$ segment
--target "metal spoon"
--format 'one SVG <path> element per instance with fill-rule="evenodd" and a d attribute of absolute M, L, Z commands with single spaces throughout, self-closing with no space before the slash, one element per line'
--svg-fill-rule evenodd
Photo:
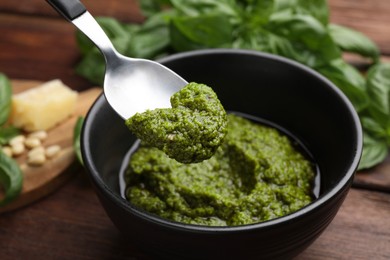
<path fill-rule="evenodd" d="M 77 0 L 47 0 L 59 13 L 72 23 L 90 39 L 98 48 L 102 53 L 105 59 L 106 67 L 104 82 L 104 93 L 107 100 L 110 105 L 122 118 L 127 119 L 136 113 L 157 108 L 167 108 L 171 107 L 170 102 L 171 95 L 178 91 L 188 83 L 185 80 L 175 73 L 166 67 L 156 62 L 144 59 L 138 59 L 126 57 L 118 53 L 103 30 L 81 2 Z"/>

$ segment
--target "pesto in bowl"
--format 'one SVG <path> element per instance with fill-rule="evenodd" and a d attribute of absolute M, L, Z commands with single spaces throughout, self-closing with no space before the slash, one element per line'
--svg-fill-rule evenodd
<path fill-rule="evenodd" d="M 125 174 L 126 188 L 125 194 L 128 200 L 134 205 L 146 211 L 174 221 L 191 224 L 213 226 L 233 226 L 257 223 L 286 215 L 296 211 L 308 204 L 314 199 L 313 192 L 313 186 L 316 173 L 314 165 L 292 144 L 290 138 L 271 127 L 255 123 L 247 119 L 233 114 L 229 114 L 227 134 L 224 141 L 213 157 L 200 163 L 192 164 L 183 164 L 171 159 L 162 151 L 153 147 L 143 144 L 131 155 L 128 168 Z"/>

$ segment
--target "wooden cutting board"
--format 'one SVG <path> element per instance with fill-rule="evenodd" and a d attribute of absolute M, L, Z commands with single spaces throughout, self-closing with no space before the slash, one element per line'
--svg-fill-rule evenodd
<path fill-rule="evenodd" d="M 75 113 L 67 119 L 48 131 L 48 137 L 44 140 L 43 145 L 45 147 L 56 144 L 61 146 L 61 151 L 57 156 L 47 161 L 41 166 L 29 166 L 26 162 L 26 153 L 16 158 L 23 172 L 24 176 L 22 192 L 17 199 L 3 207 L 0 207 L 0 213 L 13 210 L 29 204 L 47 195 L 56 190 L 73 175 L 74 171 L 72 166 L 76 167 L 78 163 L 76 162 L 73 147 L 73 132 L 75 124 L 79 116 L 85 116 L 91 106 L 103 90 L 100 88 L 92 88 L 79 93 Z M 24 80 L 12 80 L 13 93 L 18 93 L 30 88 L 40 85 L 43 82 Z"/>

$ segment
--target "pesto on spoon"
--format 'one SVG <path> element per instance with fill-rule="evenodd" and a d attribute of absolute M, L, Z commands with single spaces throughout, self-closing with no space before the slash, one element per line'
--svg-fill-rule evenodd
<path fill-rule="evenodd" d="M 222 143 L 227 131 L 227 115 L 215 92 L 209 87 L 205 85 L 192 82 L 171 96 L 171 108 L 160 108 L 139 113 L 126 120 L 126 124 L 131 131 L 141 140 L 143 145 L 153 146 L 163 151 L 170 157 L 182 163 L 197 163 L 210 158 Z"/>

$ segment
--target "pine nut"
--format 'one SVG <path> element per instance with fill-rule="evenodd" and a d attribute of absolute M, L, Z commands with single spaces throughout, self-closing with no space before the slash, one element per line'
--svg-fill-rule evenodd
<path fill-rule="evenodd" d="M 29 137 L 25 140 L 24 144 L 25 144 L 27 148 L 31 149 L 37 147 L 41 145 L 41 143 L 40 139 L 39 139 L 35 137 Z"/>
<path fill-rule="evenodd" d="M 2 150 L 4 154 L 10 157 L 12 157 L 13 153 L 12 152 L 12 148 L 8 146 L 4 146 L 3 148 L 2 146 Z"/>
<path fill-rule="evenodd" d="M 44 147 L 40 146 L 36 147 L 32 149 L 28 152 L 28 157 L 32 157 L 36 155 L 43 154 L 45 154 L 45 150 Z"/>
<path fill-rule="evenodd" d="M 44 153 L 40 154 L 36 154 L 33 156 L 28 157 L 28 160 L 27 161 L 29 165 L 34 166 L 40 166 L 44 164 L 46 160 L 46 158 L 44 154 Z"/>
<path fill-rule="evenodd" d="M 25 136 L 21 135 L 20 135 L 13 137 L 9 142 L 8 141 L 9 145 L 13 146 L 14 145 L 22 143 L 25 141 Z"/>
<path fill-rule="evenodd" d="M 25 150 L 25 147 L 23 143 L 16 143 L 11 146 L 12 154 L 13 156 L 17 156 L 22 154 Z"/>
<path fill-rule="evenodd" d="M 58 145 L 53 145 L 46 148 L 46 153 L 45 153 L 47 158 L 52 158 L 58 154 L 61 149 L 62 148 Z"/>
<path fill-rule="evenodd" d="M 37 138 L 42 141 L 47 138 L 48 135 L 46 131 L 42 130 L 38 131 L 36 131 L 29 134 L 28 137 L 33 137 Z"/>

